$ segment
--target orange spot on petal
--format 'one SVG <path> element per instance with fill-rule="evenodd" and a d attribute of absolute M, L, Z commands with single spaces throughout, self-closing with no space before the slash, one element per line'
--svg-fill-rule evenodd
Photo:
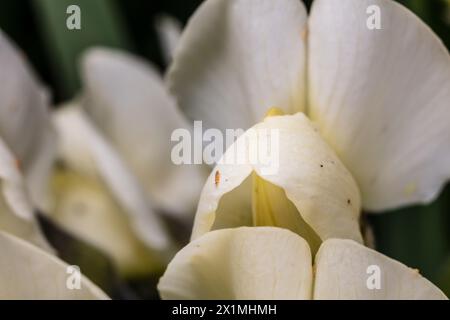
<path fill-rule="evenodd" d="M 215 173 L 215 185 L 217 188 L 220 182 L 221 176 L 219 171 L 218 169 Z"/>

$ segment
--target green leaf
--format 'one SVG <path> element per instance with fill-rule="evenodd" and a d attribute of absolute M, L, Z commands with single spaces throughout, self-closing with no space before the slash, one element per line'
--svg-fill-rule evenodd
<path fill-rule="evenodd" d="M 438 276 L 437 283 L 440 288 L 446 295 L 450 297 L 450 255 L 449 255 L 445 262 L 444 262 L 440 268 Z"/>
<path fill-rule="evenodd" d="M 404 0 L 406 1 L 402 1 L 405 5 L 406 6 L 423 20 L 427 23 L 429 23 L 431 19 L 429 3 L 433 1 L 425 0 L 427 1 L 421 0 Z"/>
<path fill-rule="evenodd" d="M 376 244 L 377 249 L 385 254 L 402 262 L 411 267 L 419 269 L 423 275 L 432 280 L 437 281 L 439 267 L 446 258 L 449 249 L 447 236 L 448 232 L 447 228 L 448 214 L 447 210 L 450 188 L 447 188 L 435 202 L 427 206 L 416 206 L 370 216 L 370 221 L 374 227 Z"/>
<path fill-rule="evenodd" d="M 115 1 L 107 0 L 33 0 L 33 7 L 38 19 L 38 25 L 41 32 L 47 48 L 49 60 L 53 77 L 63 98 L 70 98 L 76 93 L 80 86 L 78 71 L 78 60 L 81 54 L 86 48 L 99 45 L 123 48 L 129 48 L 128 39 L 121 18 L 118 14 Z M 71 5 L 78 5 L 81 12 L 81 29 L 68 30 L 66 22 L 71 15 L 67 13 L 67 8 Z"/>

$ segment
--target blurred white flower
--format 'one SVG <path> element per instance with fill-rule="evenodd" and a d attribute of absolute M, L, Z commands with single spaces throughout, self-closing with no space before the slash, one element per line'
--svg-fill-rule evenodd
<path fill-rule="evenodd" d="M 16 159 L 0 137 L 0 231 L 8 232 L 27 241 L 52 254 L 53 250 L 47 242 L 44 236 L 41 232 L 33 211 L 34 210 L 29 200 L 20 170 Z"/>
<path fill-rule="evenodd" d="M 318 252 L 313 259 L 310 248 L 304 239 L 285 229 L 270 227 L 238 228 L 217 230 L 208 233 L 190 243 L 176 255 L 158 284 L 158 289 L 163 299 L 382 299 L 448 299 L 440 290 L 414 270 L 371 249 L 365 247 L 351 240 L 337 239 L 329 239 L 322 243 Z M 380 283 L 378 289 L 366 285 L 371 274 L 367 272 L 369 266 L 377 266 L 380 271 Z"/>
<path fill-rule="evenodd" d="M 46 138 L 51 130 L 39 121 L 46 119 L 40 113 L 46 112 L 47 105 L 37 97 L 41 97 L 39 89 L 28 67 L 0 30 L 0 80 L 4 85 L 0 91 L 0 235 L 0 250 L 2 257 L 0 261 L 0 299 L 107 299 L 106 295 L 86 278 L 82 276 L 79 290 L 70 290 L 66 285 L 66 269 L 68 265 L 54 256 L 54 252 L 47 242 L 40 229 L 34 213 L 34 207 L 29 196 L 29 190 L 38 200 L 42 190 L 35 189 L 45 176 L 41 171 L 47 172 L 50 167 L 47 162 L 51 157 L 53 148 Z M 11 151 L 5 141 L 15 147 Z M 36 122 L 32 121 L 36 115 Z M 45 146 L 42 150 L 39 146 Z"/>
<path fill-rule="evenodd" d="M 122 275 L 134 277 L 162 270 L 175 249 L 173 242 L 162 222 L 152 208 L 142 188 L 114 149 L 90 121 L 78 105 L 66 105 L 54 112 L 53 117 L 55 127 L 58 134 L 58 162 L 53 171 L 48 203 L 46 211 L 52 219 L 67 230 L 101 249 L 112 258 Z"/>
<path fill-rule="evenodd" d="M 46 183 L 55 155 L 55 134 L 51 125 L 49 110 L 50 101 L 48 92 L 38 81 L 34 73 L 18 48 L 11 43 L 4 33 L 0 29 L 0 80 L 2 85 L 0 89 L 0 136 L 12 151 L 24 175 L 26 184 L 31 195 L 33 202 L 40 205 L 45 193 L 45 188 L 41 187 Z"/>
<path fill-rule="evenodd" d="M 52 116 L 49 111 L 49 101 L 48 96 L 19 52 L 4 35 L 0 33 L 0 47 L 1 81 L 5 84 L 0 91 L 0 136 L 14 155 L 14 163 L 22 168 L 27 189 L 33 200 L 28 211 L 28 225 L 32 219 L 33 213 L 31 208 L 39 208 L 62 227 L 73 234 L 102 250 L 110 257 L 124 276 L 137 276 L 163 269 L 174 249 L 173 242 L 136 179 L 114 149 L 79 108 L 75 106 L 59 110 Z M 0 220 L 8 231 L 14 228 L 15 234 L 22 235 L 26 226 L 22 223 L 16 223 L 10 216 L 2 213 Z"/>
<path fill-rule="evenodd" d="M 116 148 L 145 190 L 147 195 L 157 209 L 161 209 L 166 213 L 182 220 L 190 220 L 207 174 L 206 168 L 199 165 L 175 165 L 171 160 L 171 135 L 173 130 L 181 128 L 192 130 L 191 126 L 178 109 L 173 99 L 168 93 L 161 76 L 151 64 L 124 52 L 103 48 L 96 48 L 88 51 L 83 57 L 81 71 L 83 83 L 82 106 L 92 121 Z"/>

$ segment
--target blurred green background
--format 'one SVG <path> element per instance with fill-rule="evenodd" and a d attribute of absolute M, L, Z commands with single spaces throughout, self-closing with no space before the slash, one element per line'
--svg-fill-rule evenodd
<path fill-rule="evenodd" d="M 35 0 L 1 0 L 0 5 L 0 28 L 13 39 L 28 57 L 44 82 L 53 90 L 55 104 L 70 98 L 77 93 L 80 85 L 77 72 L 77 60 L 81 52 L 86 48 L 93 45 L 105 45 L 125 49 L 148 59 L 164 70 L 163 60 L 154 25 L 156 17 L 162 13 L 174 16 L 184 24 L 202 0 Z M 411 207 L 386 214 L 367 216 L 367 221 L 373 228 L 378 250 L 412 267 L 420 270 L 422 274 L 438 285 L 450 296 L 450 187 L 447 186 L 437 200 L 432 205 Z M 400 2 L 409 8 L 430 26 L 450 49 L 450 0 L 405 0 Z M 77 4 L 81 9 L 82 29 L 69 31 L 66 27 L 66 9 L 70 4 Z M 312 1 L 306 0 L 308 8 Z"/>

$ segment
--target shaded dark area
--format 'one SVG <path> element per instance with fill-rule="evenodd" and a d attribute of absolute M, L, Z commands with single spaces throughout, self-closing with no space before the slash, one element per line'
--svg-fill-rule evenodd
<path fill-rule="evenodd" d="M 31 4 L 32 0 L 10 1 L 4 0 L 0 2 L 0 29 L 6 33 L 22 50 L 31 62 L 33 66 L 45 83 L 49 84 L 53 88 L 55 84 L 50 74 L 50 69 L 47 56 L 43 44 L 43 40 L 38 30 L 37 22 Z"/>
<path fill-rule="evenodd" d="M 38 212 L 37 214 L 41 228 L 45 234 L 48 241 L 57 252 L 59 257 L 71 265 L 75 265 L 80 267 L 85 275 L 102 289 L 106 293 L 112 298 L 121 299 L 133 299 L 137 298 L 133 291 L 120 278 L 115 268 L 112 264 L 110 258 L 105 255 L 102 251 L 79 239 L 67 232 L 47 218 L 45 214 Z"/>
<path fill-rule="evenodd" d="M 448 185 L 439 198 L 430 205 L 409 207 L 390 212 L 386 212 L 379 214 L 369 215 L 368 218 L 374 230 L 376 241 L 375 239 L 377 249 L 385 254 L 398 260 L 413 268 L 417 268 L 424 275 L 430 280 L 436 283 L 441 283 L 442 279 L 450 270 L 450 265 L 448 259 L 450 251 L 450 214 L 449 210 L 450 206 L 450 188 Z"/>
<path fill-rule="evenodd" d="M 159 41 L 154 26 L 154 18 L 161 14 L 167 14 L 176 18 L 184 24 L 186 23 L 190 16 L 200 4 L 203 0 L 195 0 L 179 1 L 175 0 L 157 1 L 146 1 L 133 0 L 129 1 L 118 1 L 118 4 L 124 16 L 130 37 L 134 45 L 137 53 L 148 58 L 148 59 L 157 64 L 163 69 L 164 66 L 160 50 L 154 50 L 159 47 Z"/>

